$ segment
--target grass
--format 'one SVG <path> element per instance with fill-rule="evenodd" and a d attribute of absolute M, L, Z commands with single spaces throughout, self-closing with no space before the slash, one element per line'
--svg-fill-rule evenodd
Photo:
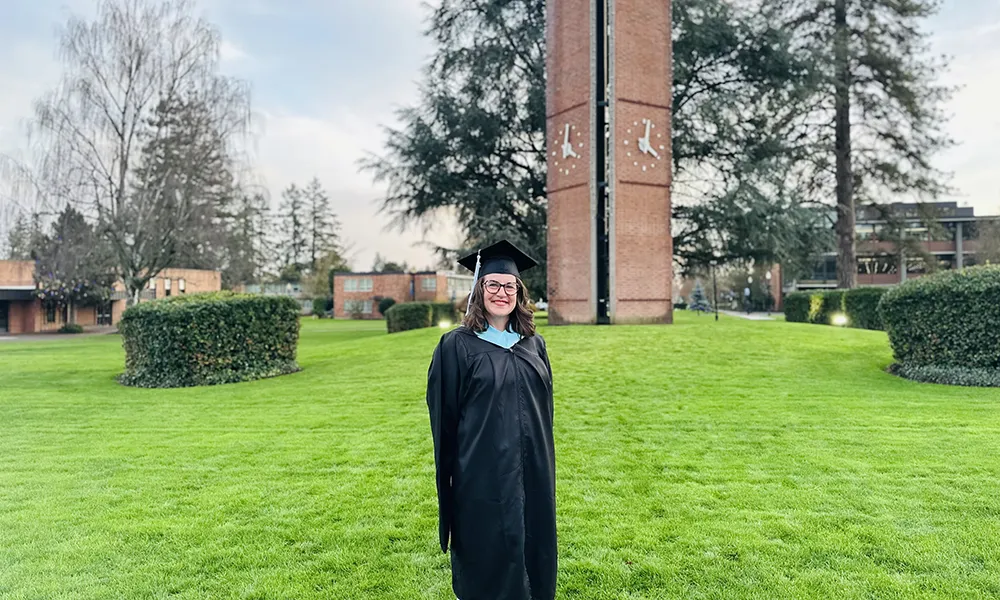
<path fill-rule="evenodd" d="M 920 385 L 884 373 L 892 359 L 883 333 L 777 322 L 757 322 L 680 313 L 671 327 L 545 327 L 555 375 L 560 564 L 559 599 L 979 598 L 1000 596 L 1000 390 Z M 104 336 L 29 343 L 5 342 L 0 353 L 0 598 L 250 598 L 451 599 L 449 563 L 437 546 L 432 451 L 423 392 L 428 361 L 440 330 L 384 335 L 384 323 L 304 321 L 300 355 L 301 373 L 259 382 L 183 390 L 130 390 L 113 382 L 124 361 L 118 337 Z"/>

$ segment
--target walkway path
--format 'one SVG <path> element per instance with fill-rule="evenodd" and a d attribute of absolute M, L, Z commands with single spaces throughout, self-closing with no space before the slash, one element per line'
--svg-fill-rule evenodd
<path fill-rule="evenodd" d="M 84 333 L 78 334 L 62 334 L 55 332 L 48 332 L 12 335 L 0 334 L 0 343 L 7 341 L 59 341 L 99 335 L 108 335 L 116 332 L 117 328 L 113 326 L 109 327 L 89 327 L 85 329 Z"/>
<path fill-rule="evenodd" d="M 720 310 L 719 313 L 727 315 L 752 320 L 774 320 L 773 317 L 764 312 L 753 312 L 749 314 L 744 312 L 727 310 Z"/>

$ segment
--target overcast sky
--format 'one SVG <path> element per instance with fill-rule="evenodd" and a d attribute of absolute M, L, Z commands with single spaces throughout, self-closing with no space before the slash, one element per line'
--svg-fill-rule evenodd
<path fill-rule="evenodd" d="M 368 152 L 381 152 L 383 141 L 380 125 L 394 125 L 394 109 L 415 102 L 421 68 L 433 48 L 422 36 L 427 10 L 419 0 L 200 0 L 200 9 L 223 33 L 224 70 L 251 82 L 260 131 L 256 165 L 275 199 L 290 182 L 305 184 L 315 174 L 330 192 L 347 238 L 354 248 L 353 265 L 355 269 L 370 269 L 376 250 L 391 260 L 422 267 L 433 261 L 428 251 L 413 245 L 422 237 L 416 230 L 403 235 L 382 231 L 387 219 L 375 213 L 382 190 L 374 185 L 368 173 L 358 173 L 357 160 Z M 980 214 L 1000 214 L 1000 76 L 1000 0 L 946 0 L 940 14 L 928 26 L 934 33 L 935 50 L 953 58 L 946 82 L 963 86 L 947 108 L 951 118 L 948 129 L 961 145 L 939 158 L 939 166 L 954 173 L 953 184 L 959 188 L 958 201 L 975 207 Z M 55 30 L 70 11 L 91 14 L 92 0 L 0 0 L 0 152 L 16 154 L 23 144 L 22 121 L 31 115 L 31 101 L 57 82 L 60 67 L 55 54 Z M 445 223 L 430 235 L 435 242 L 454 243 L 453 225 Z"/>

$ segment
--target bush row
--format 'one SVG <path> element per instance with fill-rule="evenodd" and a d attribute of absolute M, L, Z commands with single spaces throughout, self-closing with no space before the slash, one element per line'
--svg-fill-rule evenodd
<path fill-rule="evenodd" d="M 787 295 L 784 300 L 784 309 L 786 321 L 819 324 L 831 324 L 834 314 L 843 313 L 847 319 L 847 325 L 852 327 L 877 330 L 884 329 L 878 311 L 879 300 L 890 288 L 868 287 L 849 290 L 833 290 L 806 292 L 795 292 Z"/>
<path fill-rule="evenodd" d="M 179 296 L 138 304 L 125 310 L 118 327 L 126 354 L 125 372 L 117 378 L 125 385 L 141 387 L 177 387 L 218 384 L 252 380 L 299 371 L 296 358 L 299 327 L 300 305 L 293 298 L 234 293 L 229 291 Z"/>
<path fill-rule="evenodd" d="M 443 322 L 456 323 L 459 319 L 459 314 L 456 306 L 451 303 L 406 302 L 392 305 L 385 313 L 387 324 L 388 333 L 392 333 L 435 326 Z"/>

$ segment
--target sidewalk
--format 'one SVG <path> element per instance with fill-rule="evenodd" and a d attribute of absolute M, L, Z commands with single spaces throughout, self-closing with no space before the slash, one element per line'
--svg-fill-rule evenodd
<path fill-rule="evenodd" d="M 774 320 L 773 317 L 764 312 L 753 312 L 749 314 L 740 311 L 720 310 L 720 314 L 742 318 L 750 320 Z"/>
<path fill-rule="evenodd" d="M 92 336 L 113 334 L 117 332 L 117 327 L 112 326 L 106 327 L 87 327 L 83 333 L 77 334 L 61 334 L 54 331 L 37 333 L 9 335 L 10 334 L 0 334 L 0 343 L 8 341 L 60 341 L 70 339 L 75 339 Z"/>

